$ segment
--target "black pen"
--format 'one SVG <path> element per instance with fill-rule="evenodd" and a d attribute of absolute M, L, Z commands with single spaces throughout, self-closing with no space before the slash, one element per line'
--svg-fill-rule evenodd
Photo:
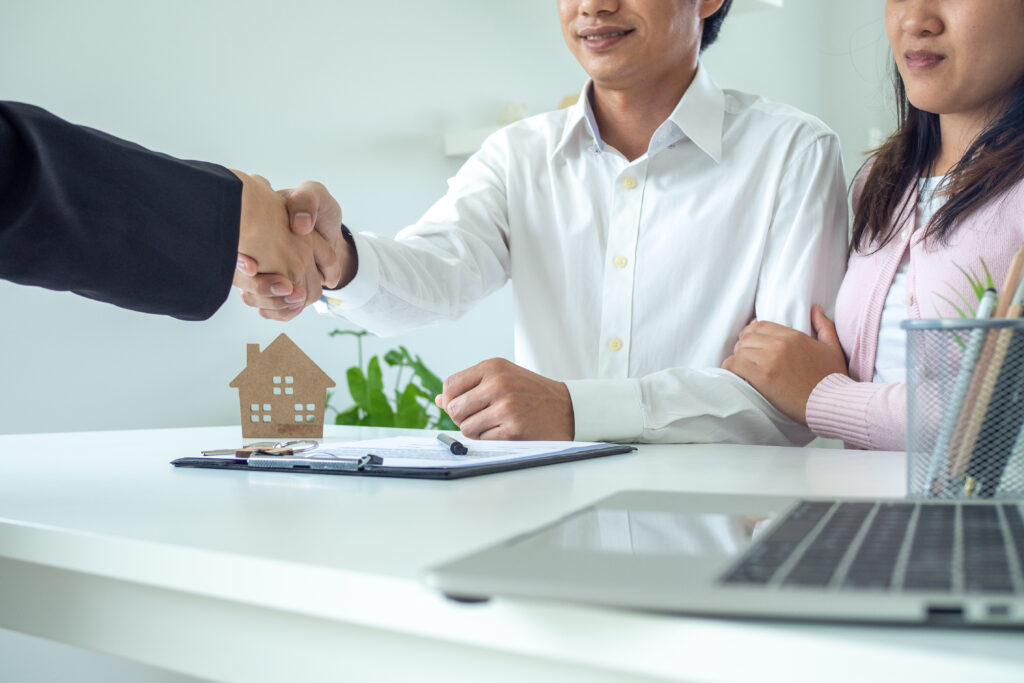
<path fill-rule="evenodd" d="M 446 446 L 452 454 L 459 455 L 464 455 L 468 454 L 468 449 L 464 444 L 445 433 L 437 433 L 437 440 Z"/>

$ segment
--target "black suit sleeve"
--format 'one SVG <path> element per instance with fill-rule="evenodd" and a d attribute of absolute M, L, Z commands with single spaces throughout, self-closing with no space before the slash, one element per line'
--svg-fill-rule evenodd
<path fill-rule="evenodd" d="M 242 182 L 225 168 L 213 164 L 175 159 L 89 128 L 73 125 L 37 107 L 0 101 L 0 277 L 21 284 L 65 290 L 130 309 L 191 320 L 209 318 L 226 299 L 235 267 L 241 206 Z"/>

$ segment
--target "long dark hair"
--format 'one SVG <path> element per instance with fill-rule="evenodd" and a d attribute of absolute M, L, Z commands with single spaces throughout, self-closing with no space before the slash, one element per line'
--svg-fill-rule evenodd
<path fill-rule="evenodd" d="M 903 80 L 893 62 L 894 83 L 899 125 L 897 131 L 873 154 L 872 165 L 855 210 L 851 246 L 853 251 L 865 251 L 871 243 L 882 247 L 895 237 L 897 223 L 915 209 L 916 193 L 906 194 L 910 185 L 929 173 L 939 151 L 941 141 L 939 116 L 916 108 L 909 101 Z M 1024 177 L 1024 80 L 1021 80 L 1008 107 L 972 142 L 967 151 L 949 173 L 944 189 L 947 200 L 928 225 L 924 234 L 924 239 L 946 244 L 958 222 L 1010 188 Z"/>

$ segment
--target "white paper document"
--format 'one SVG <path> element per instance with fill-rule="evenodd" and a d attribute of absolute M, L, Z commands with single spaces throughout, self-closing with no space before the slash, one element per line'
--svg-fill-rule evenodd
<path fill-rule="evenodd" d="M 608 446 L 609 444 L 594 442 L 540 441 L 510 441 L 476 440 L 458 437 L 459 441 L 469 449 L 466 455 L 456 455 L 450 452 L 449 448 L 434 437 L 400 436 L 387 438 L 344 442 L 325 442 L 315 449 L 302 454 L 307 457 L 321 457 L 330 456 L 349 459 L 358 458 L 368 454 L 382 457 L 384 467 L 443 468 L 473 467 L 486 464 L 507 462 L 544 456 L 585 451 Z"/>

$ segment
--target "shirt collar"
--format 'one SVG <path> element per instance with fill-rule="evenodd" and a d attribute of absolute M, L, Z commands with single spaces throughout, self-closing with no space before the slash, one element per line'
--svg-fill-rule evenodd
<path fill-rule="evenodd" d="M 589 95 L 592 85 L 592 81 L 588 80 L 585 84 L 576 103 L 568 108 L 566 119 L 561 137 L 551 154 L 552 158 L 560 152 L 574 135 L 578 129 L 584 128 L 590 136 L 599 151 L 603 150 L 604 144 L 601 139 L 590 103 Z"/>
<path fill-rule="evenodd" d="M 692 82 L 669 117 L 655 134 L 654 139 L 659 139 L 667 128 L 675 128 L 674 134 L 687 137 L 716 162 L 721 162 L 725 107 L 724 93 L 713 81 L 701 63 Z M 603 151 L 604 147 L 591 106 L 589 96 L 593 82 L 588 80 L 583 89 L 577 103 L 571 106 L 567 115 L 561 138 L 553 150 L 552 157 L 559 153 L 578 131 L 586 130 L 598 151 Z"/>
<path fill-rule="evenodd" d="M 687 137 L 716 162 L 720 162 L 722 158 L 722 145 L 725 111 L 725 97 L 723 91 L 714 83 L 704 66 L 700 63 L 693 81 L 667 120 L 672 123 Z"/>

